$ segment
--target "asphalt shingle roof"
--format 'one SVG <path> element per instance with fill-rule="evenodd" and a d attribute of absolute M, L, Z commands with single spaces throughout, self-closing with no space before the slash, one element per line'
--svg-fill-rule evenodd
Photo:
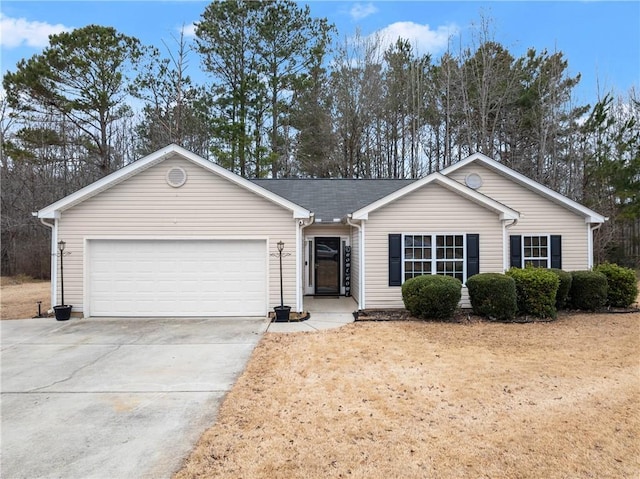
<path fill-rule="evenodd" d="M 252 179 L 253 183 L 315 213 L 315 221 L 331 222 L 335 219 L 343 217 L 392 193 L 416 180 L 380 179 Z"/>

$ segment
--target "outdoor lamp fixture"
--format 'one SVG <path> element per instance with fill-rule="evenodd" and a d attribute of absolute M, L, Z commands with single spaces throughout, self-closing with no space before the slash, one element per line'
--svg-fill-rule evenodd
<path fill-rule="evenodd" d="M 68 320 L 70 317 L 72 306 L 65 304 L 64 293 L 64 276 L 63 259 L 65 255 L 66 242 L 61 240 L 57 244 L 59 252 L 60 264 L 60 275 L 61 297 L 61 304 L 53 307 L 55 314 L 57 320 Z"/>
<path fill-rule="evenodd" d="M 66 246 L 66 242 L 62 240 L 58 242 L 58 247 L 60 254 L 60 263 L 61 285 L 61 305 L 65 305 L 64 298 L 64 282 L 63 263 L 64 251 Z"/>
<path fill-rule="evenodd" d="M 291 255 L 288 253 L 283 253 L 284 248 L 285 244 L 283 241 L 279 241 L 276 245 L 277 249 L 277 253 L 272 253 L 271 256 L 277 256 L 279 260 L 280 282 L 280 306 L 276 306 L 274 309 L 276 314 L 275 321 L 280 322 L 285 322 L 289 320 L 290 306 L 284 306 L 283 287 L 282 257 Z"/>
<path fill-rule="evenodd" d="M 277 244 L 277 248 L 279 255 L 280 277 L 280 298 L 281 300 L 280 307 L 283 308 L 283 290 L 282 269 L 282 254 L 284 247 L 284 242 L 280 240 Z"/>

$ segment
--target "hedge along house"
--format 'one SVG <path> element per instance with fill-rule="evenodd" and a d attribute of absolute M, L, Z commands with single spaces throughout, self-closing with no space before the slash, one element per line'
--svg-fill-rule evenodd
<path fill-rule="evenodd" d="M 280 282 L 276 243 L 284 241 L 283 278 L 285 303 L 302 312 L 306 295 L 352 296 L 360 309 L 403 307 L 400 288 L 403 281 L 418 274 L 449 274 L 464 281 L 477 272 L 502 272 L 510 267 L 530 264 L 574 270 L 592 267 L 593 232 L 606 218 L 478 153 L 448 168 L 418 180 L 244 179 L 175 145 L 170 145 L 40 210 L 37 215 L 52 231 L 52 251 L 56 253 L 58 240 L 66 241 L 65 272 L 65 300 L 84 316 L 263 316 L 280 303 Z M 52 261 L 52 303 L 59 301 L 58 263 Z"/>

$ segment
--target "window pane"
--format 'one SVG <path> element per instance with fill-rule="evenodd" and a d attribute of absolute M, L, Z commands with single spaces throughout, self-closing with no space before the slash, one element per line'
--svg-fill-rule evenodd
<path fill-rule="evenodd" d="M 523 239 L 524 246 L 523 250 L 524 258 L 523 258 L 525 266 L 543 267 L 544 268 L 548 267 L 549 261 L 548 236 L 525 236 Z"/>

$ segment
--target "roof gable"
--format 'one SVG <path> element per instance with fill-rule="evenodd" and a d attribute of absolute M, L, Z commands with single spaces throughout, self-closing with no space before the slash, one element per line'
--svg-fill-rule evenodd
<path fill-rule="evenodd" d="M 372 203 L 417 180 L 396 179 L 256 179 L 251 181 L 287 199 L 308 209 L 314 213 L 316 222 L 332 222 L 343 219 L 347 215 Z"/>
<path fill-rule="evenodd" d="M 436 183 L 482 206 L 499 214 L 500 219 L 509 219 L 516 220 L 520 216 L 518 212 L 499 202 L 489 197 L 467 187 L 437 172 L 435 172 L 400 189 L 352 213 L 353 219 L 366 220 L 370 213 L 398 199 L 432 183 Z"/>
<path fill-rule="evenodd" d="M 586 222 L 591 223 L 604 223 L 607 218 L 553 190 L 541 184 L 489 157 L 480 153 L 476 153 L 442 170 L 441 174 L 447 176 L 456 171 L 473 163 L 479 163 L 522 186 L 558 204 L 579 215 L 584 217 Z"/>
<path fill-rule="evenodd" d="M 193 163 L 214 174 L 224 178 L 272 202 L 292 211 L 294 218 L 306 218 L 310 217 L 311 212 L 305 208 L 223 168 L 218 165 L 184 149 L 174 144 L 170 145 L 126 166 L 83 188 L 40 210 L 36 215 L 40 218 L 59 218 L 60 213 L 120 183 L 137 174 L 170 158 L 177 156 Z"/>

